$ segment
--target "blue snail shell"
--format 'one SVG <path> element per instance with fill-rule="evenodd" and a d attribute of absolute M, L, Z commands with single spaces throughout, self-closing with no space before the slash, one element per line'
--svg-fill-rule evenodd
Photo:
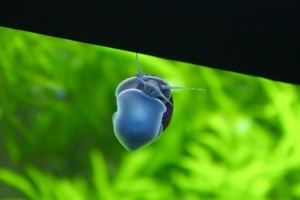
<path fill-rule="evenodd" d="M 163 129 L 161 123 L 163 114 L 166 110 L 166 106 L 159 100 L 155 98 L 150 97 L 141 91 L 136 89 L 129 89 L 120 93 L 117 98 L 118 110 L 114 116 L 113 120 L 114 124 L 114 131 L 116 136 L 120 142 L 127 150 L 131 151 L 135 151 L 142 147 L 147 145 L 158 138 L 161 133 Z"/>
<path fill-rule="evenodd" d="M 172 117 L 173 107 L 169 102 L 165 102 L 159 99 L 150 96 L 138 88 L 139 85 L 138 76 L 134 76 L 125 80 L 118 85 L 116 92 L 118 110 L 113 116 L 114 133 L 121 144 L 129 151 L 135 151 L 148 145 L 159 138 L 161 134 L 167 127 Z M 166 82 L 158 77 L 150 75 L 146 75 L 142 77 L 146 80 L 154 80 L 161 83 L 161 84 L 168 85 Z M 169 89 L 165 94 L 170 97 L 170 102 L 174 103 Z"/>

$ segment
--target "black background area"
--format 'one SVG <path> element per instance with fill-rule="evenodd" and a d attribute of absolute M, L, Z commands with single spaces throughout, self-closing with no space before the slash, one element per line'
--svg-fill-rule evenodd
<path fill-rule="evenodd" d="M 23 30 L 105 46 L 147 54 L 164 58 L 204 65 L 210 67 L 243 73 L 296 84 L 300 84 L 299 73 L 300 57 L 299 39 L 300 33 L 300 1 L 255 1 L 245 2 L 237 1 L 170 1 L 157 3 L 153 1 L 88 1 L 77 2 L 73 1 L 68 2 L 54 1 L 31 1 L 14 3 L 9 1 L 1 3 L 0 20 L 0 26 Z"/>

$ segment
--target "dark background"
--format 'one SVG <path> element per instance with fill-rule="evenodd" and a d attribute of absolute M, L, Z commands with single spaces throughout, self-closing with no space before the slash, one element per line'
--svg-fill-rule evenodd
<path fill-rule="evenodd" d="M 31 1 L 24 3 L 1 2 L 0 26 L 24 30 L 58 37 L 142 53 L 170 59 L 188 62 L 231 71 L 273 79 L 296 84 L 300 84 L 300 79 L 298 78 L 300 61 L 299 56 L 299 31 L 299 1 L 253 1 L 249 2 L 231 1 L 191 1 L 187 2 L 171 1 L 158 3 L 143 1 L 137 1 L 123 2 L 119 1 L 69 2 Z"/>

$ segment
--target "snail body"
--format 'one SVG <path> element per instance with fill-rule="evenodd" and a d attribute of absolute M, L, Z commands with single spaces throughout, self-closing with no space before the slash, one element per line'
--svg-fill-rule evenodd
<path fill-rule="evenodd" d="M 172 117 L 174 104 L 171 89 L 186 89 L 201 90 L 194 88 L 172 87 L 165 80 L 153 75 L 146 75 L 142 74 L 138 61 L 138 57 L 136 53 L 136 63 L 139 74 L 126 79 L 119 84 L 116 90 L 117 105 L 118 107 L 117 111 L 113 116 L 114 133 L 121 144 L 129 151 L 135 151 L 148 145 L 159 138 L 161 134 L 168 126 Z"/>

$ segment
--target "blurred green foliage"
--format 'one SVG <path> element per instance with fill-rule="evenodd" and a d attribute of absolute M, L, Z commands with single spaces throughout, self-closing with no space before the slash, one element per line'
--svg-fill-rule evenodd
<path fill-rule="evenodd" d="M 115 89 L 121 81 L 137 73 L 134 53 L 4 28 L 0 28 L 0 179 L 0 199 L 66 200 L 103 199 L 133 200 L 168 199 L 192 200 L 205 199 L 273 199 L 300 199 L 300 98 L 300 90 L 299 86 L 207 68 L 190 64 L 166 60 L 140 54 L 139 58 L 142 71 L 160 76 L 174 86 L 181 86 L 205 88 L 207 92 L 193 91 L 173 91 L 174 103 L 174 114 L 170 125 L 160 139 L 138 152 L 129 153 L 120 145 L 113 133 L 112 116 L 116 109 Z"/>

